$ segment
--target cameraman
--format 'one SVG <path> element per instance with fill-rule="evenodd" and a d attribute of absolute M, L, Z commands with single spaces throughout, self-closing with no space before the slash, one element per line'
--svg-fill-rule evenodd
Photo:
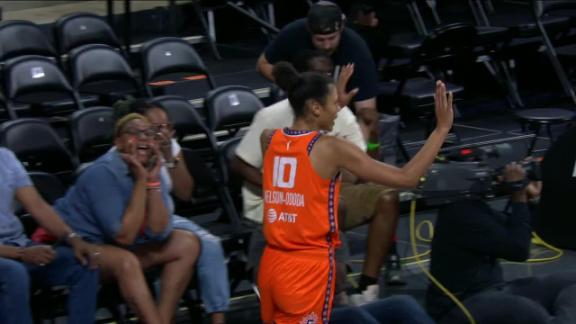
<path fill-rule="evenodd" d="M 492 209 L 485 201 L 478 199 L 469 199 L 456 202 L 446 206 L 439 211 L 432 243 L 431 263 L 430 268 L 433 275 L 461 300 L 478 323 L 576 323 L 576 273 L 558 273 L 520 279 L 504 282 L 499 258 L 520 262 L 527 260 L 529 256 L 532 230 L 529 211 L 527 202 L 532 193 L 537 193 L 533 184 L 527 185 L 525 172 L 520 165 L 511 162 L 504 170 L 503 179 L 506 185 L 513 190 L 510 216 Z M 468 323 L 467 319 L 459 308 L 441 291 L 435 285 L 429 284 L 426 304 L 429 314 L 441 323 Z"/>

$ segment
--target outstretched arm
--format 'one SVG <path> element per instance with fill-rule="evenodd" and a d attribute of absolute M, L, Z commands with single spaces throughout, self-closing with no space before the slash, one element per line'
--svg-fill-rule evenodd
<path fill-rule="evenodd" d="M 440 149 L 452 125 L 453 120 L 452 99 L 452 94 L 446 92 L 446 86 L 439 80 L 436 85 L 435 108 L 437 120 L 437 125 L 435 130 L 431 134 L 425 144 L 420 150 L 404 167 L 400 168 L 392 166 L 373 160 L 352 144 L 346 142 L 335 138 L 329 140 L 339 142 L 329 146 L 333 147 L 332 154 L 338 168 L 346 169 L 362 179 L 397 187 L 413 187 L 417 185 L 420 178 L 432 163 L 436 155 Z"/>

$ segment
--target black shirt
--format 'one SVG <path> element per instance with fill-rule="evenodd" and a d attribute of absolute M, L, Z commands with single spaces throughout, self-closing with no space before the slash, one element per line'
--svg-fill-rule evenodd
<path fill-rule="evenodd" d="M 497 286 L 503 283 L 502 270 L 498 258 L 514 261 L 525 261 L 529 255 L 531 235 L 530 214 L 526 203 L 512 203 L 512 213 L 508 216 L 493 210 L 488 204 L 481 200 L 465 200 L 448 205 L 439 211 L 432 244 L 430 271 L 438 280 L 461 300 L 488 288 Z M 428 287 L 426 304 L 429 314 L 437 319 L 441 317 L 454 307 L 454 303 L 432 284 Z"/>
<path fill-rule="evenodd" d="M 350 24 L 351 28 L 360 36 L 361 36 L 368 46 L 376 63 L 378 63 L 380 60 L 389 56 L 387 52 L 388 48 L 389 38 L 390 40 L 389 33 L 380 26 L 376 27 L 372 27 L 356 24 Z"/>
<path fill-rule="evenodd" d="M 360 101 L 376 97 L 377 93 L 377 72 L 375 64 L 369 49 L 362 38 L 349 28 L 345 28 L 342 33 L 340 43 L 338 47 L 331 57 L 335 65 L 339 66 L 351 63 L 355 63 L 355 70 L 348 84 L 348 89 L 360 88 L 358 94 L 354 97 L 354 101 Z M 311 35 L 307 28 L 306 19 L 299 19 L 285 26 L 278 35 L 276 39 L 265 49 L 265 56 L 269 63 L 273 64 L 279 61 L 286 61 L 293 62 L 301 50 L 315 49 L 311 39 Z"/>

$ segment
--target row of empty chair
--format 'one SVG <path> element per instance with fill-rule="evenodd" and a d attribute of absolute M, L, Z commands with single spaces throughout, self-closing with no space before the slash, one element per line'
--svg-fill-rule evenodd
<path fill-rule="evenodd" d="M 70 146 L 65 142 L 62 137 L 45 118 L 21 118 L 0 124 L 0 144 L 13 150 L 30 171 L 44 171 L 53 173 L 64 172 L 74 172 L 80 164 L 94 160 L 111 146 L 113 133 L 115 113 L 113 108 L 100 106 L 87 108 L 74 112 L 70 118 Z M 159 96 L 149 99 L 152 103 L 165 108 L 171 120 L 178 139 L 186 146 L 186 137 L 192 135 L 202 135 L 201 137 L 207 139 L 205 147 L 217 147 L 220 140 L 214 134 L 219 131 L 225 131 L 234 134 L 239 129 L 249 125 L 254 115 L 263 105 L 259 98 L 248 88 L 240 86 L 224 86 L 211 91 L 205 97 L 206 118 L 202 117 L 186 98 L 172 95 Z"/>
<path fill-rule="evenodd" d="M 106 20 L 97 15 L 89 13 L 75 13 L 61 17 L 54 23 L 53 28 L 54 32 L 52 37 L 44 32 L 39 26 L 29 21 L 19 20 L 10 20 L 0 22 L 0 42 L 2 45 L 0 52 L 0 63 L 17 56 L 31 54 L 45 56 L 60 60 L 60 56 L 68 54 L 72 50 L 83 45 L 90 44 L 104 44 L 112 47 L 122 52 L 122 48 L 117 36 Z M 50 40 L 54 38 L 55 44 Z"/>
<path fill-rule="evenodd" d="M 75 13 L 63 17 L 54 23 L 54 37 L 57 46 L 53 46 L 48 37 L 40 27 L 29 21 L 0 21 L 0 64 L 2 68 L 2 90 L 5 101 L 5 110 L 4 119 L 14 119 L 20 116 L 39 116 L 66 115 L 75 110 L 94 105 L 112 105 L 115 101 L 128 95 L 135 96 L 150 96 L 162 93 L 162 87 L 183 81 L 195 83 L 195 94 L 202 94 L 216 86 L 204 63 L 193 47 L 182 39 L 169 37 L 151 40 L 143 45 L 138 54 L 140 59 L 138 64 L 131 64 L 129 56 L 123 50 L 113 30 L 102 17 L 88 13 Z M 132 69 L 134 65 L 138 66 L 138 70 Z"/>
<path fill-rule="evenodd" d="M 189 44 L 179 38 L 161 38 L 150 41 L 142 47 L 142 80 L 139 79 L 124 57 L 112 47 L 100 44 L 90 44 L 81 46 L 71 51 L 67 63 L 67 71 L 71 78 L 66 78 L 66 73 L 50 58 L 37 55 L 26 55 L 13 58 L 5 62 L 2 73 L 3 89 L 8 117 L 13 120 L 22 114 L 43 115 L 49 116 L 65 114 L 75 110 L 94 105 L 111 105 L 116 101 L 129 95 L 136 97 L 151 96 L 155 93 L 161 93 L 161 88 L 179 81 L 194 82 L 194 87 L 200 88 L 202 93 L 214 88 L 215 84 L 198 54 Z"/>

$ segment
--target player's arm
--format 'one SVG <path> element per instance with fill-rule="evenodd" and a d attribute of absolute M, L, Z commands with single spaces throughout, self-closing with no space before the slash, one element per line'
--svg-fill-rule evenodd
<path fill-rule="evenodd" d="M 434 159 L 441 147 L 452 125 L 453 120 L 452 99 L 452 93 L 446 93 L 446 87 L 442 82 L 438 81 L 436 87 L 435 106 L 437 122 L 436 129 L 432 132 L 424 145 L 416 155 L 404 166 L 400 168 L 385 164 L 372 159 L 357 147 L 343 140 L 331 137 L 329 140 L 335 143 L 327 143 L 332 148 L 331 153 L 338 168 L 343 168 L 348 170 L 357 176 L 363 179 L 396 187 L 413 187 L 417 185 L 420 178 L 432 163 Z"/>

